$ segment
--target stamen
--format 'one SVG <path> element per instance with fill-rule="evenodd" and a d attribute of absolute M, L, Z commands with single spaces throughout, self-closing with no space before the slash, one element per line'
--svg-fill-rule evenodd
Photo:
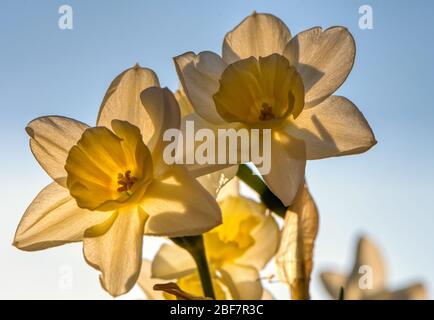
<path fill-rule="evenodd" d="M 275 116 L 272 110 L 273 109 L 272 106 L 265 102 L 263 102 L 261 108 L 262 108 L 260 112 L 259 119 L 259 120 L 264 121 L 272 120 L 275 119 Z"/>
<path fill-rule="evenodd" d="M 117 177 L 119 187 L 117 188 L 117 192 L 123 193 L 121 192 L 127 192 L 131 189 L 134 184 L 138 179 L 136 177 L 132 176 L 131 175 L 131 170 L 128 170 L 124 173 L 126 174 L 119 173 Z"/>

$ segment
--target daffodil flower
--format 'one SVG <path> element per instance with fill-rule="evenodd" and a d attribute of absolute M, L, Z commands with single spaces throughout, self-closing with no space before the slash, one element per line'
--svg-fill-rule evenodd
<path fill-rule="evenodd" d="M 85 259 L 93 267 L 101 271 L 101 284 L 114 297 L 130 290 L 137 280 L 141 268 L 143 235 L 153 235 L 174 237 L 200 234 L 221 223 L 221 213 L 216 201 L 182 166 L 167 166 L 162 159 L 163 140 L 162 135 L 165 129 L 179 127 L 180 111 L 174 96 L 169 90 L 160 88 L 157 77 L 151 70 L 135 66 L 119 75 L 111 84 L 101 106 L 96 127 L 90 127 L 78 121 L 64 117 L 55 116 L 41 117 L 30 122 L 26 130 L 30 136 L 30 147 L 37 160 L 54 181 L 41 191 L 27 209 L 16 231 L 14 246 L 29 251 L 45 249 L 71 242 L 83 241 Z"/>
<path fill-rule="evenodd" d="M 216 130 L 220 128 L 267 128 L 272 130 L 271 153 L 271 171 L 263 177 L 270 189 L 286 206 L 290 205 L 303 182 L 306 160 L 316 159 L 360 153 L 369 150 L 376 142 L 373 133 L 363 115 L 353 103 L 344 97 L 331 95 L 338 89 L 348 76 L 353 66 L 356 51 L 354 39 L 345 27 L 334 27 L 324 30 L 318 27 L 304 31 L 292 38 L 288 27 L 279 19 L 272 15 L 253 13 L 226 35 L 223 44 L 222 56 L 209 51 L 198 53 L 188 52 L 174 58 L 175 63 L 182 86 L 196 113 L 187 116 L 186 120 L 193 120 L 196 128 L 204 127 Z M 193 170 L 206 170 L 197 165 Z"/>
<path fill-rule="evenodd" d="M 321 272 L 321 279 L 324 286 L 333 299 L 339 298 L 341 288 L 343 288 L 344 300 L 418 300 L 427 299 L 427 292 L 425 286 L 421 283 L 415 283 L 400 289 L 392 290 L 387 286 L 387 271 L 385 266 L 384 259 L 379 249 L 372 240 L 365 237 L 360 237 L 358 241 L 352 270 L 349 275 L 333 271 Z"/>
<path fill-rule="evenodd" d="M 224 223 L 204 234 L 205 249 L 210 270 L 214 289 L 217 299 L 259 299 L 270 296 L 262 287 L 259 272 L 275 254 L 279 243 L 280 232 L 273 217 L 267 213 L 263 205 L 242 196 L 229 195 L 219 202 L 222 212 Z M 179 287 L 184 291 L 195 296 L 204 296 L 198 273 L 193 259 L 187 251 L 177 246 L 164 244 L 157 253 L 152 263 L 146 262 L 142 263 L 142 272 L 138 282 L 150 299 L 172 298 L 170 295 L 160 293 L 152 290 L 152 285 L 169 280 L 176 280 Z"/>

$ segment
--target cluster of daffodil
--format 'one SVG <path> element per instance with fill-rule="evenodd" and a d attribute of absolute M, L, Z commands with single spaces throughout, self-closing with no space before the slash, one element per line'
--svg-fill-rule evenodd
<path fill-rule="evenodd" d="M 31 121 L 26 128 L 34 156 L 53 181 L 41 191 L 27 209 L 17 229 L 14 246 L 31 252 L 81 240 L 86 263 L 100 271 L 101 285 L 114 297 L 127 292 L 138 282 L 150 298 L 174 298 L 173 294 L 153 290 L 153 285 L 175 280 L 180 297 L 210 297 L 220 299 L 254 299 L 269 298 L 270 294 L 261 286 L 260 270 L 275 256 L 279 278 L 289 284 L 293 299 L 308 299 L 313 250 L 318 227 L 318 211 L 305 183 L 305 161 L 365 152 L 377 142 L 365 118 L 355 105 L 346 98 L 333 95 L 350 73 L 355 59 L 355 42 L 348 29 L 341 27 L 309 29 L 293 37 L 285 24 L 274 15 L 253 13 L 224 37 L 222 55 L 207 51 L 198 53 L 188 52 L 173 58 L 182 87 L 174 95 L 168 88 L 161 88 L 156 74 L 151 70 L 137 65 L 123 72 L 113 80 L 103 99 L 95 126 L 91 127 L 74 119 L 57 116 L 46 116 Z M 162 137 L 166 129 L 182 128 L 187 120 L 193 120 L 196 128 L 209 128 L 218 134 L 219 128 L 271 128 L 271 171 L 261 177 L 248 177 L 249 167 L 228 166 L 205 164 L 167 164 L 163 158 L 163 151 L 167 144 Z M 142 238 L 148 236 L 170 237 L 174 243 L 163 245 L 152 261 L 142 261 Z M 260 194 L 261 203 L 241 196 L 239 192 L 237 176 Z M 277 221 L 284 217 L 283 229 L 279 230 Z"/>

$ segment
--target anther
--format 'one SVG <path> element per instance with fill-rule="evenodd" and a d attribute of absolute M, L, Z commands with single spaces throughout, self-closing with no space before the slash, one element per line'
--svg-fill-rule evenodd
<path fill-rule="evenodd" d="M 137 180 L 137 178 L 132 176 L 131 175 L 131 170 L 128 170 L 124 173 L 126 174 L 119 173 L 117 177 L 118 179 L 117 178 L 118 185 L 120 185 L 121 186 L 117 188 L 117 192 L 121 192 L 120 193 L 124 192 L 128 192 L 132 187 Z"/>
<path fill-rule="evenodd" d="M 264 121 L 272 120 L 275 119 L 275 116 L 272 109 L 272 106 L 265 102 L 263 102 L 261 106 L 262 109 L 261 109 L 259 117 L 259 120 Z"/>

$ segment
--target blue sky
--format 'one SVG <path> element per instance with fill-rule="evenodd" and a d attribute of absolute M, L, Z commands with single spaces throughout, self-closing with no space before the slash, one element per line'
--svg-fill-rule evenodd
<path fill-rule="evenodd" d="M 432 247 L 434 240 L 434 210 L 432 206 L 434 179 L 433 159 L 434 153 L 434 112 L 431 95 L 434 91 L 434 44 L 433 1 L 408 1 L 377 0 L 291 1 L 198 1 L 22 1 L 2 1 L 0 5 L 0 106 L 2 113 L 0 124 L 2 150 L 1 165 L 3 182 L 0 186 L 2 205 L 0 243 L 0 297 L 105 298 L 109 296 L 99 288 L 97 272 L 87 266 L 82 258 L 80 245 L 70 245 L 42 252 L 28 253 L 21 252 L 11 246 L 15 228 L 26 207 L 41 188 L 51 181 L 31 156 L 24 128 L 27 122 L 41 115 L 60 114 L 93 124 L 102 98 L 111 80 L 119 73 L 137 62 L 156 71 L 163 86 L 176 89 L 178 82 L 171 57 L 189 51 L 210 50 L 220 52 L 223 35 L 253 11 L 274 13 L 287 23 L 293 34 L 314 26 L 344 25 L 353 33 L 357 44 L 356 63 L 350 76 L 337 93 L 352 100 L 363 112 L 375 132 L 379 144 L 365 155 L 309 162 L 307 172 L 308 183 L 320 209 L 321 223 L 315 254 L 316 262 L 313 283 L 313 298 L 324 298 L 325 294 L 318 281 L 318 270 L 334 266 L 342 270 L 349 269 L 355 240 L 360 233 L 365 233 L 379 243 L 387 259 L 391 286 L 399 286 L 416 279 L 424 280 L 430 289 L 434 283 L 434 251 Z M 58 25 L 58 7 L 68 3 L 74 10 L 74 30 L 59 30 Z M 374 30 L 362 30 L 358 28 L 359 7 L 364 4 L 372 5 L 374 17 Z M 73 288 L 61 289 L 59 282 L 64 271 L 71 269 L 73 276 Z M 153 240 L 146 239 L 144 254 L 150 256 L 159 245 Z M 276 288 L 277 296 L 286 297 L 282 288 Z M 136 290 L 127 297 L 140 297 L 140 291 Z"/>

